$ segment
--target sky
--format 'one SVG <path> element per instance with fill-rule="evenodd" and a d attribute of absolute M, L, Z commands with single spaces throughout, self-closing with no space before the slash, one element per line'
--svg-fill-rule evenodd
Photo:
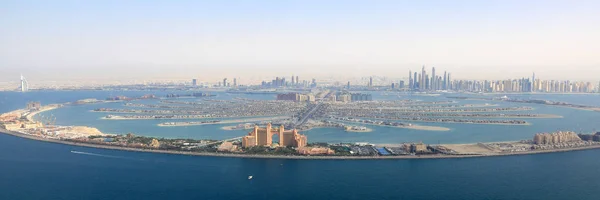
<path fill-rule="evenodd" d="M 383 76 L 406 78 L 409 70 L 420 70 L 423 65 L 452 73 L 455 79 L 500 79 L 528 77 L 534 72 L 542 79 L 600 80 L 600 1 L 514 0 L 453 0 L 391 1 L 321 0 L 188 1 L 122 0 L 57 1 L 0 0 L 0 81 L 17 81 L 21 73 L 30 80 L 91 80 L 138 79 L 183 79 L 218 80 L 224 77 L 263 77 L 299 75 L 305 77 L 344 77 Z"/>

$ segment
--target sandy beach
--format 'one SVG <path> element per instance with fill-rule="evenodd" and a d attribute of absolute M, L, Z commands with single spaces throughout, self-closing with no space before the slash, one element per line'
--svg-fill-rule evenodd
<path fill-rule="evenodd" d="M 418 130 L 435 131 L 447 131 L 451 130 L 450 128 L 435 126 L 429 126 L 417 125 L 413 124 L 412 126 L 406 126 L 401 128 L 405 128 Z"/>
<path fill-rule="evenodd" d="M 234 130 L 251 130 L 252 128 L 253 127 L 245 128 L 237 128 L 237 126 L 224 126 L 220 128 L 223 130 L 231 131 Z"/>
<path fill-rule="evenodd" d="M 401 128 L 412 129 L 416 130 L 435 131 L 448 131 L 452 129 L 450 129 L 445 127 L 431 126 L 425 126 L 421 125 L 411 124 L 411 126 L 394 126 L 384 125 L 365 123 L 357 122 L 353 122 L 337 120 L 332 120 L 342 123 L 353 123 L 367 125 L 380 126 L 384 127 Z"/>
<path fill-rule="evenodd" d="M 223 120 L 216 122 L 204 123 L 200 123 L 180 122 L 175 122 L 175 124 L 168 124 L 160 123 L 162 124 L 157 124 L 157 126 L 167 127 L 172 126 L 197 126 L 201 125 L 222 124 L 237 123 L 256 122 L 263 121 L 280 120 L 289 118 L 290 117 L 281 116 L 277 117 L 272 117 L 254 118 L 250 118 L 231 120 Z"/>
<path fill-rule="evenodd" d="M 26 117 L 28 121 L 33 122 L 35 122 L 33 118 L 34 116 L 43 112 L 44 112 L 55 109 L 61 107 L 61 105 L 59 104 L 52 104 L 50 105 L 42 106 L 40 109 L 40 110 L 29 113 Z"/>
<path fill-rule="evenodd" d="M 347 129 L 343 129 L 347 132 L 356 132 L 361 133 L 372 132 L 373 130 L 369 128 L 364 129 L 366 130 L 357 130 Z"/>

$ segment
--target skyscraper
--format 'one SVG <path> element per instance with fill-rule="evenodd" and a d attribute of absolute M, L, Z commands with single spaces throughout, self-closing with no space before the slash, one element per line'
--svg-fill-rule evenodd
<path fill-rule="evenodd" d="M 223 81 L 222 85 L 224 86 L 222 87 L 227 87 L 227 78 L 224 78 Z"/>
<path fill-rule="evenodd" d="M 414 72 L 413 84 L 413 88 L 410 89 L 416 89 L 418 88 L 418 84 L 420 84 L 416 81 L 418 80 L 417 77 L 418 77 L 417 72 Z"/>
<path fill-rule="evenodd" d="M 233 81 L 233 86 L 236 87 L 237 87 L 237 78 L 234 78 Z"/>
<path fill-rule="evenodd" d="M 419 88 L 419 89 L 424 90 L 425 90 L 427 85 L 426 76 L 425 66 L 422 66 L 422 70 L 420 79 Z"/>
<path fill-rule="evenodd" d="M 425 86 L 424 89 L 427 90 L 431 88 L 431 85 L 429 80 L 429 78 L 430 80 L 429 75 L 424 75 L 425 84 L 423 85 Z"/>
<path fill-rule="evenodd" d="M 368 86 L 371 87 L 373 86 L 373 79 L 374 78 L 370 77 Z"/>
<path fill-rule="evenodd" d="M 292 75 L 291 81 L 291 85 L 294 85 L 295 83 L 295 77 Z"/>
<path fill-rule="evenodd" d="M 409 76 L 409 81 L 408 85 L 409 89 L 412 89 L 413 87 L 412 70 L 411 72 L 409 69 L 409 74 L 408 78 Z"/>
<path fill-rule="evenodd" d="M 347 88 L 349 91 L 350 87 L 350 81 L 348 81 L 347 84 Z"/>
<path fill-rule="evenodd" d="M 197 79 L 192 79 L 192 86 L 197 86 Z"/>
<path fill-rule="evenodd" d="M 535 92 L 536 91 L 535 88 L 535 72 L 533 72 L 533 74 L 531 84 L 531 88 L 530 92 Z"/>
<path fill-rule="evenodd" d="M 431 90 L 435 90 L 437 89 L 436 86 L 437 86 L 436 81 L 437 80 L 436 75 L 435 67 L 432 67 L 432 71 L 431 78 L 430 88 Z"/>
<path fill-rule="evenodd" d="M 447 90 L 447 73 L 448 72 L 444 71 L 443 83 L 442 88 L 443 90 Z"/>
<path fill-rule="evenodd" d="M 20 86 L 21 92 L 27 92 L 28 90 L 28 83 L 26 79 L 25 79 L 23 75 L 21 75 L 21 88 Z"/>
<path fill-rule="evenodd" d="M 451 79 L 451 73 L 448 73 L 447 80 L 447 88 L 448 90 L 452 90 L 453 88 L 452 82 Z"/>

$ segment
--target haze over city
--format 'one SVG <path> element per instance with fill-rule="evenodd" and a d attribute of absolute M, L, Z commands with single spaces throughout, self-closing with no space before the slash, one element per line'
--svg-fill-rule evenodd
<path fill-rule="evenodd" d="M 469 200 L 490 199 L 599 200 L 600 158 L 600 0 L 286 0 L 0 0 L 0 199 L 122 200 L 205 199 L 332 199 L 424 199 Z"/>
<path fill-rule="evenodd" d="M 0 9 L 0 44 L 0 82 L 17 81 L 21 72 L 30 80 L 74 81 L 134 79 L 144 80 L 197 78 L 203 81 L 219 81 L 222 77 L 265 78 L 292 74 L 304 77 L 350 77 L 383 76 L 408 79 L 407 70 L 419 70 L 422 65 L 452 72 L 456 79 L 498 79 L 528 77 L 534 72 L 544 79 L 573 79 L 597 82 L 597 75 L 600 71 L 600 38 L 600 17 L 596 12 L 600 4 L 596 1 L 425 1 L 412 2 L 388 1 L 261 1 L 207 2 L 189 1 L 173 3 L 166 1 L 147 2 L 143 1 L 52 1 L 7 1 Z"/>

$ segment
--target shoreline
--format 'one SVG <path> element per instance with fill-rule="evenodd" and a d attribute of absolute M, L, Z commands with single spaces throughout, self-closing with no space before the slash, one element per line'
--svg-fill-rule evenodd
<path fill-rule="evenodd" d="M 419 125 L 413 124 L 409 126 L 395 126 L 383 125 L 366 123 L 360 122 L 356 122 L 340 120 L 333 120 L 341 123 L 354 123 L 364 125 L 368 125 L 384 127 L 398 128 L 402 128 L 418 130 L 431 131 L 450 131 L 451 129 L 446 127 L 436 126 L 429 126 Z"/>
<path fill-rule="evenodd" d="M 168 154 L 198 156 L 225 157 L 233 158 L 262 159 L 284 159 L 307 160 L 389 160 L 412 159 L 447 159 L 468 158 L 487 157 L 508 156 L 529 155 L 534 154 L 553 153 L 575 151 L 594 149 L 599 149 L 600 145 L 596 145 L 580 147 L 548 150 L 541 150 L 521 152 L 516 152 L 493 154 L 459 155 L 449 155 L 445 154 L 431 155 L 420 155 L 414 156 L 410 155 L 390 156 L 305 156 L 293 155 L 289 156 L 281 155 L 269 155 L 247 154 L 218 153 L 206 152 L 191 152 L 135 148 L 129 147 L 115 146 L 96 144 L 75 142 L 69 141 L 45 138 L 20 133 L 3 129 L 0 129 L 0 133 L 22 138 L 40 141 L 67 145 L 103 149 L 137 152 Z"/>
<path fill-rule="evenodd" d="M 365 133 L 372 132 L 373 130 L 368 128 L 365 130 L 356 130 L 348 129 L 350 130 L 346 129 L 344 130 L 345 132 L 358 133 Z"/>
<path fill-rule="evenodd" d="M 220 124 L 241 123 L 254 122 L 263 121 L 278 120 L 282 120 L 290 117 L 280 116 L 278 117 L 274 117 L 256 118 L 252 118 L 233 120 L 225 120 L 217 122 L 203 123 L 195 123 L 191 124 L 190 122 L 179 122 L 184 124 L 178 124 L 176 121 L 174 125 L 168 124 L 168 125 L 163 123 L 157 124 L 157 126 L 164 127 L 188 126 L 211 125 Z M 170 122 L 166 122 L 164 123 L 168 123 Z"/>
<path fill-rule="evenodd" d="M 52 105 L 43 106 L 40 110 L 32 112 L 26 115 L 26 119 L 31 122 L 35 122 L 34 118 L 36 114 L 37 115 L 47 111 L 53 110 L 59 108 L 63 106 L 62 104 L 50 104 Z"/>
<path fill-rule="evenodd" d="M 513 126 L 511 125 L 518 126 L 528 126 L 532 124 L 528 122 L 521 124 L 501 123 L 484 123 L 464 122 L 459 122 L 439 121 L 434 121 L 416 120 L 412 120 L 392 119 L 372 118 L 359 118 L 362 119 L 381 120 L 386 120 L 401 121 L 405 121 L 431 123 L 445 123 L 464 124 L 472 124 L 491 125 L 508 125 Z M 348 121 L 347 123 L 361 123 L 359 122 L 352 122 Z M 376 124 L 371 124 L 365 123 L 364 124 L 370 125 L 374 125 Z M 433 127 L 440 127 L 442 126 L 430 126 Z M 345 121 L 343 120 L 337 120 L 343 122 Z M 385 125 L 381 125 L 379 126 L 383 126 Z M 443 128 L 445 128 L 445 127 L 441 127 Z M 418 129 L 421 130 L 423 129 Z"/>

